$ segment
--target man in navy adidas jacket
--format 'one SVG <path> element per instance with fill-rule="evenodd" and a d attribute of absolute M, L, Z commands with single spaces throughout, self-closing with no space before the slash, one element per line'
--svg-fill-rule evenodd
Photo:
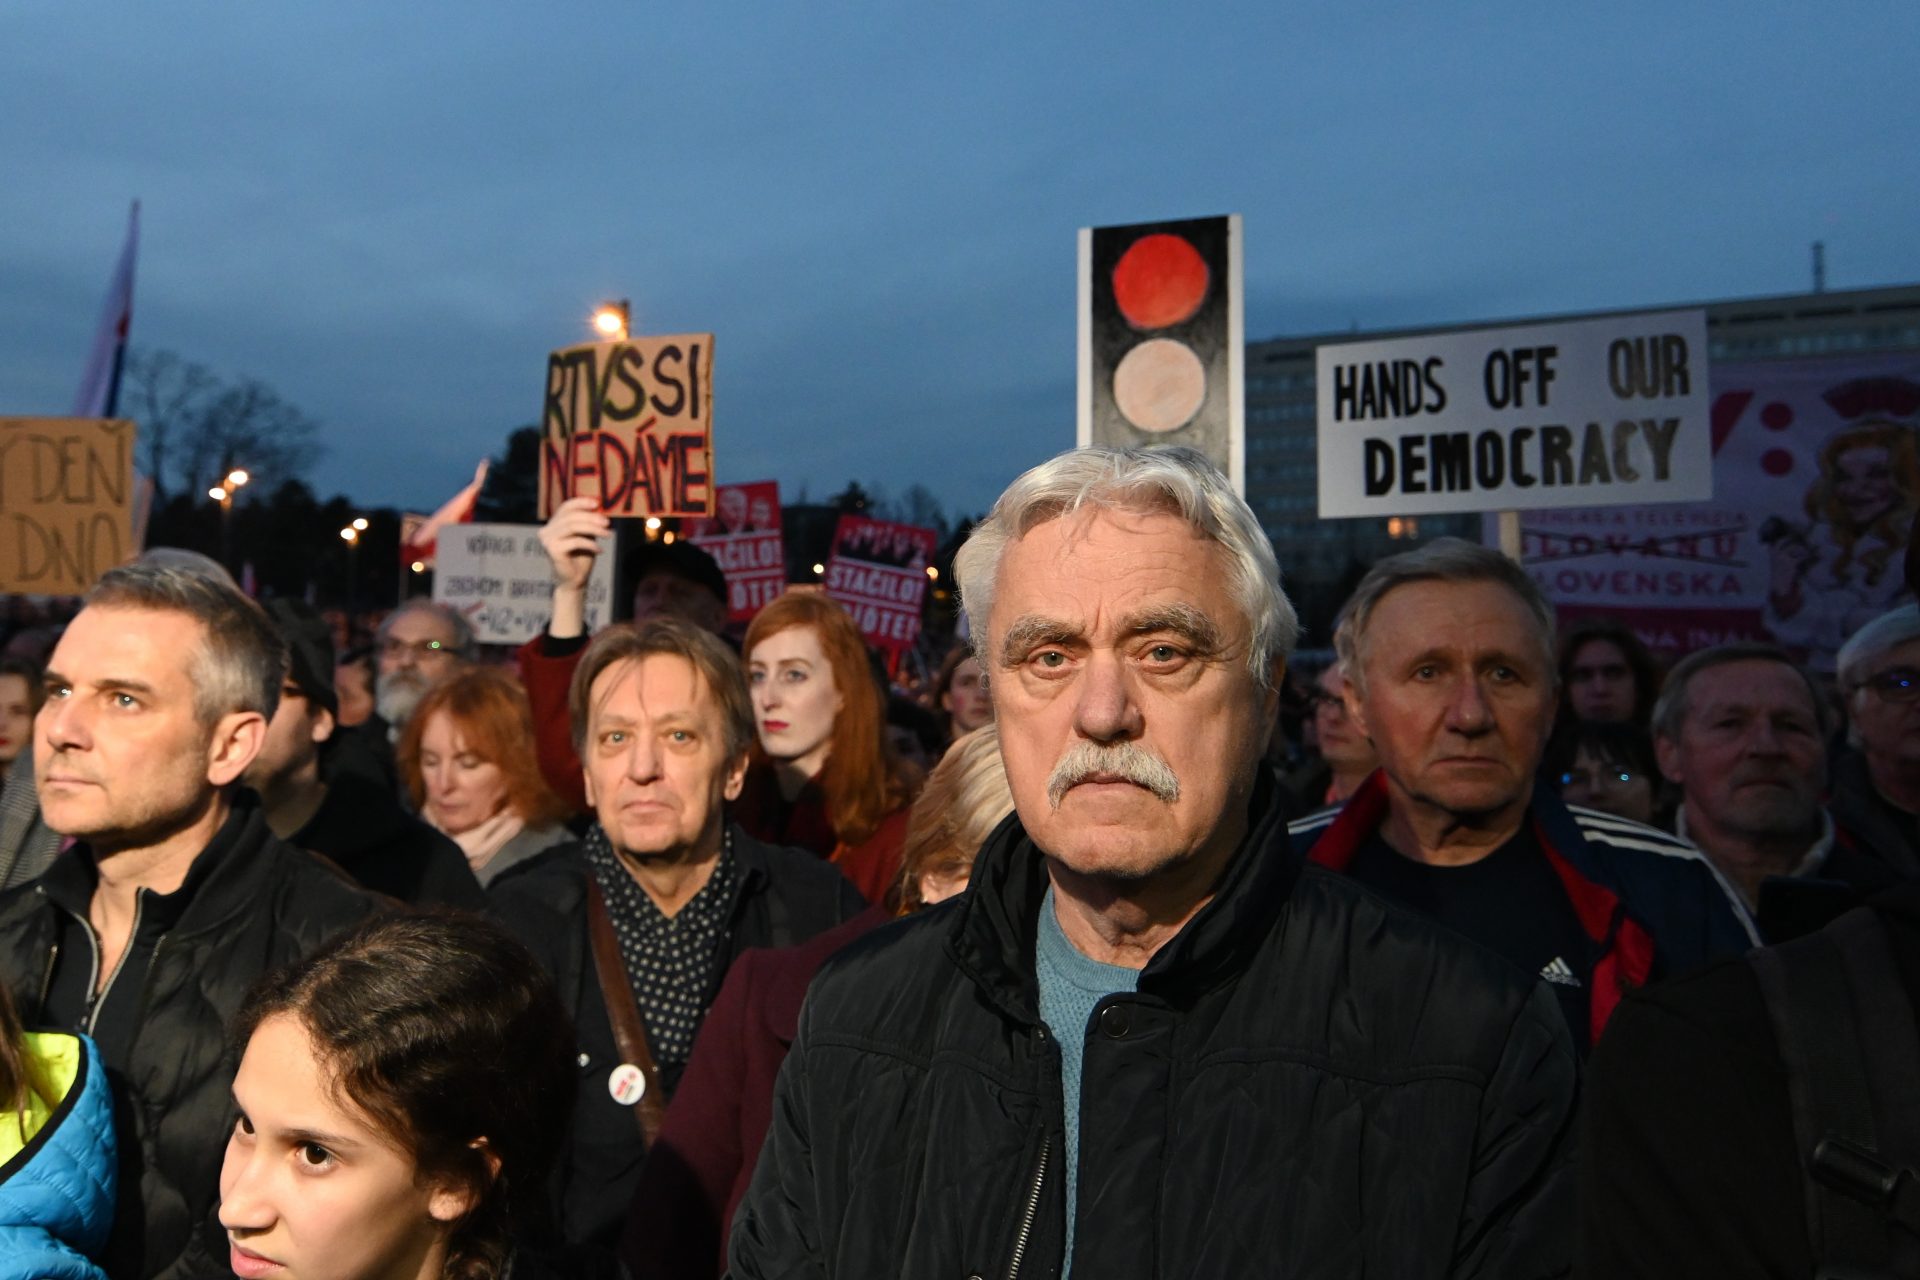
<path fill-rule="evenodd" d="M 1292 824 L 1295 849 L 1486 946 L 1552 985 L 1578 1045 L 1591 1046 L 1625 990 L 1759 943 L 1745 906 L 1697 849 L 1658 830 L 1590 810 L 1569 808 L 1534 778 L 1557 702 L 1552 609 L 1529 576 L 1496 551 L 1452 538 L 1377 563 L 1357 588 L 1336 631 L 1350 714 L 1378 751 L 1383 765 L 1343 807 Z"/>

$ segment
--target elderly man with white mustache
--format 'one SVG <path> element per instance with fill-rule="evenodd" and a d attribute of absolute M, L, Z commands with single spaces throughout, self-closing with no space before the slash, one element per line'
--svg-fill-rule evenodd
<path fill-rule="evenodd" d="M 1577 1067 L 1552 996 L 1498 959 L 1292 855 L 1278 789 L 1262 764 L 1286 654 L 1298 630 L 1269 542 L 1224 475 L 1193 450 L 1087 448 L 1061 455 L 1015 480 L 959 554 L 955 570 L 993 696 L 1016 811 L 982 847 L 967 894 L 872 935 L 835 958 L 811 987 L 776 1093 L 768 1140 L 731 1237 L 735 1276 L 1210 1276 L 1260 1274 L 1457 1276 L 1557 1274 L 1570 1260 L 1569 1135 Z"/>

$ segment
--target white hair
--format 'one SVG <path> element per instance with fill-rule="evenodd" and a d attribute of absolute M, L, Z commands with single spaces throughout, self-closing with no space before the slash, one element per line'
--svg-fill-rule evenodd
<path fill-rule="evenodd" d="M 1843 691 L 1851 695 L 1861 667 L 1884 654 L 1920 636 L 1920 604 L 1908 604 L 1880 615 L 1859 628 L 1840 649 L 1836 657 L 1837 675 Z"/>
<path fill-rule="evenodd" d="M 1275 663 L 1290 651 L 1301 629 L 1295 612 L 1281 588 L 1279 567 L 1270 542 L 1250 509 L 1221 472 L 1197 450 L 1179 446 L 1131 448 L 1097 445 L 1065 452 L 1021 475 L 1007 488 L 985 520 L 975 527 L 955 558 L 955 573 L 976 654 L 989 669 L 987 624 L 1001 560 L 1007 546 L 1041 524 L 1088 507 L 1132 512 L 1178 514 L 1199 534 L 1223 546 L 1232 561 L 1231 586 L 1252 629 L 1249 669 L 1263 688 L 1271 686 Z"/>

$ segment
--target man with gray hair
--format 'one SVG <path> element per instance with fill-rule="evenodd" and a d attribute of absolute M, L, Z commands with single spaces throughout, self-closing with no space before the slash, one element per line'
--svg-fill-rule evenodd
<path fill-rule="evenodd" d="M 1736 643 L 1696 652 L 1680 660 L 1669 674 L 1653 712 L 1655 748 L 1660 770 L 1683 794 L 1676 816 L 1676 833 L 1696 844 L 1757 912 L 1763 934 L 1771 944 L 1811 931 L 1866 897 L 1892 886 L 1900 879 L 1878 854 L 1836 823 L 1822 804 L 1828 770 L 1827 743 L 1836 728 L 1827 700 L 1805 671 L 1778 647 L 1757 643 Z"/>
<path fill-rule="evenodd" d="M 1265 533 L 1222 474 L 1193 450 L 1091 447 L 1063 454 L 1016 479 L 960 552 L 955 566 L 976 649 L 992 683 L 1001 748 L 1016 810 L 979 851 L 968 893 L 853 944 L 813 982 L 775 1093 L 771 1131 L 730 1237 L 735 1276 L 1223 1276 L 1261 1274 L 1554 1275 L 1571 1255 L 1566 1169 L 1576 1060 L 1550 995 L 1488 955 L 1290 856 L 1278 788 L 1263 763 L 1287 653 L 1298 628 Z"/>
<path fill-rule="evenodd" d="M 115 1277 L 220 1275 L 228 1248 L 216 1220 L 218 1174 L 232 1112 L 226 1026 L 256 978 L 301 956 L 375 909 L 375 901 L 321 862 L 275 839 L 252 793 L 237 785 L 264 741 L 286 668 L 285 646 L 261 608 L 229 584 L 174 565 L 132 564 L 106 573 L 56 646 L 46 670 L 46 701 L 34 724 L 34 766 L 41 811 L 51 829 L 75 841 L 35 882 L 0 895 L 0 970 L 28 1023 L 90 1034 L 98 1044 L 121 1118 L 119 1200 L 104 1268 Z"/>
<path fill-rule="evenodd" d="M 1445 537 L 1374 565 L 1344 610 L 1334 642 L 1347 675 L 1346 698 L 1351 716 L 1379 753 L 1382 768 L 1340 809 L 1293 826 L 1296 851 L 1481 943 L 1552 987 L 1577 1045 L 1590 1047 L 1626 989 L 1758 942 L 1746 912 L 1696 849 L 1654 828 L 1595 811 L 1569 808 L 1535 778 L 1558 698 L 1552 609 L 1525 570 L 1495 550 Z"/>
<path fill-rule="evenodd" d="M 375 697 L 377 715 L 389 728 L 391 736 L 397 736 L 426 692 L 476 656 L 472 627 L 458 611 L 423 597 L 403 601 L 380 625 L 376 640 L 377 674 Z"/>
<path fill-rule="evenodd" d="M 1835 763 L 1829 806 L 1840 827 L 1851 832 L 1902 877 L 1920 877 L 1920 605 L 1908 604 L 1867 623 L 1842 647 L 1837 656 L 1838 675 L 1849 718 L 1849 748 Z"/>

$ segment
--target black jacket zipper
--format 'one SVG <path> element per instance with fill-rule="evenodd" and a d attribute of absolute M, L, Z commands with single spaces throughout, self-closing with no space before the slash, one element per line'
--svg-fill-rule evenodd
<path fill-rule="evenodd" d="M 1007 1280 L 1017 1280 L 1033 1230 L 1044 1185 L 1050 1150 L 1050 1135 L 1044 1135 L 1036 1160 L 1024 1204 L 1022 1215 L 1007 1273 Z"/>

